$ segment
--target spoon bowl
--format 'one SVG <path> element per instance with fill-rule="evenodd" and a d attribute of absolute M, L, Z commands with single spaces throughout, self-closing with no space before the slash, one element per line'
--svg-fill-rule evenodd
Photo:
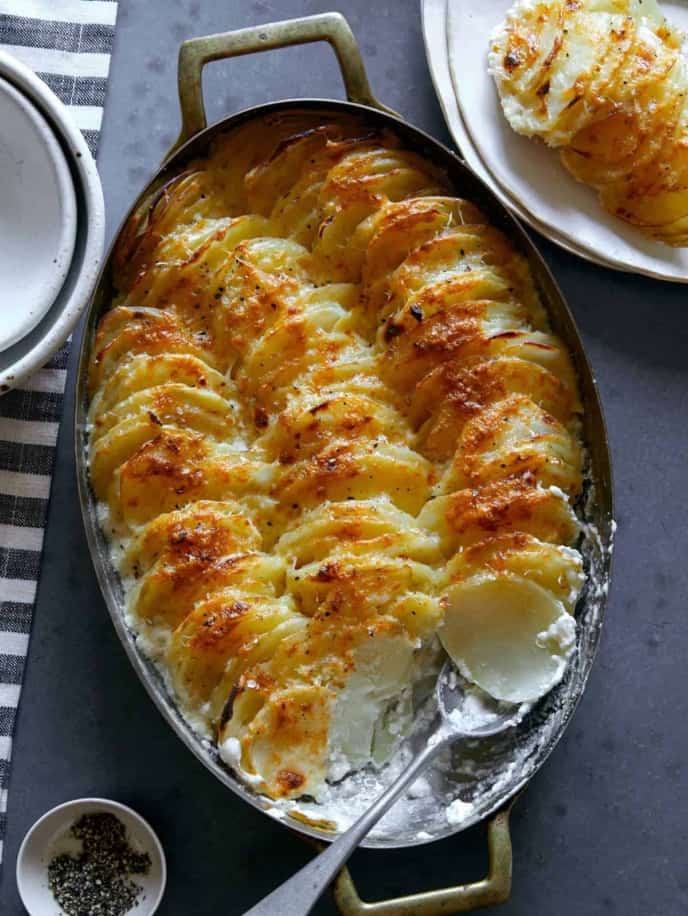
<path fill-rule="evenodd" d="M 490 737 L 518 724 L 530 707 L 530 704 L 515 704 L 496 700 L 488 694 L 462 676 L 451 660 L 447 658 L 438 676 L 435 688 L 435 699 L 441 724 L 436 734 L 442 734 L 444 742 L 462 738 L 477 738 Z"/>

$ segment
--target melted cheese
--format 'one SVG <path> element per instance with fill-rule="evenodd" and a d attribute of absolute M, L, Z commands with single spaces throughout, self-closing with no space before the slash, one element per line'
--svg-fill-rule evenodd
<path fill-rule="evenodd" d="M 583 578 L 573 509 L 582 481 L 576 377 L 562 343 L 550 332 L 527 263 L 471 203 L 453 198 L 445 177 L 389 134 L 372 133 L 353 120 L 326 122 L 306 113 L 252 122 L 217 140 L 208 156 L 165 185 L 125 229 L 115 255 L 117 295 L 97 330 L 91 361 L 91 479 L 121 550 L 120 567 L 127 593 L 127 619 L 142 647 L 162 668 L 186 716 L 257 789 L 273 797 L 317 796 L 327 781 L 391 754 L 412 714 L 412 686 L 437 659 L 437 634 L 449 633 L 447 616 L 457 594 L 485 575 L 515 609 L 528 593 L 572 612 Z M 495 633 L 468 613 L 461 618 L 480 646 L 480 632 Z M 505 618 L 518 631 L 518 615 Z"/>

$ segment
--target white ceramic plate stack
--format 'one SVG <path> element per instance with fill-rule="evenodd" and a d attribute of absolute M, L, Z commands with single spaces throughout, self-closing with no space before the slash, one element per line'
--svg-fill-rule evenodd
<path fill-rule="evenodd" d="M 42 366 L 65 341 L 93 292 L 102 259 L 104 240 L 104 208 L 102 190 L 94 162 L 82 134 L 71 119 L 64 105 L 33 72 L 8 54 L 0 51 L 0 393 L 5 393 Z"/>
<path fill-rule="evenodd" d="M 677 249 L 646 238 L 641 232 L 606 213 L 599 205 L 594 191 L 578 182 L 561 165 L 555 151 L 515 133 L 508 125 L 502 113 L 494 84 L 487 71 L 487 53 L 490 35 L 504 18 L 514 0 L 422 0 L 423 25 L 426 49 L 431 75 L 450 131 L 464 159 L 516 215 L 561 247 L 597 264 L 671 281 L 688 283 L 688 249 Z M 688 31 L 688 5 L 679 0 L 661 3 L 667 18 L 678 27 Z"/>

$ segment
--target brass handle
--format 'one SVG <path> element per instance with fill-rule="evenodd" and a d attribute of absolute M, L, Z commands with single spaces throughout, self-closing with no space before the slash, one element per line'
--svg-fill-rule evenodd
<path fill-rule="evenodd" d="M 346 19 L 339 13 L 331 12 L 318 15 L 272 23 L 214 35 L 186 40 L 180 47 L 178 66 L 178 84 L 182 124 L 180 136 L 170 151 L 169 156 L 188 140 L 206 127 L 207 123 L 202 90 L 202 70 L 209 62 L 267 50 L 326 40 L 333 48 L 339 62 L 348 100 L 396 114 L 376 99 L 369 84 L 359 47 Z"/>
<path fill-rule="evenodd" d="M 343 916 L 445 916 L 449 914 L 462 913 L 508 901 L 511 890 L 512 868 L 512 848 L 509 825 L 512 802 L 488 822 L 487 830 L 489 864 L 487 877 L 475 883 L 371 903 L 361 900 L 347 867 L 342 870 L 334 886 L 334 895 L 338 907 Z"/>

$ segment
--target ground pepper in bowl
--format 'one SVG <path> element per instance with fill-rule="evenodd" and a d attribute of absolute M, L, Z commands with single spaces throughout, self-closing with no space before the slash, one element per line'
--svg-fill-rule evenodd
<path fill-rule="evenodd" d="M 81 842 L 83 850 L 77 855 L 62 853 L 51 859 L 48 868 L 48 883 L 57 903 L 68 916 L 125 916 L 136 904 L 142 889 L 130 876 L 147 874 L 151 866 L 151 858 L 147 852 L 137 853 L 129 844 L 124 824 L 113 813 L 99 812 L 84 815 L 71 826 L 68 836 Z"/>

